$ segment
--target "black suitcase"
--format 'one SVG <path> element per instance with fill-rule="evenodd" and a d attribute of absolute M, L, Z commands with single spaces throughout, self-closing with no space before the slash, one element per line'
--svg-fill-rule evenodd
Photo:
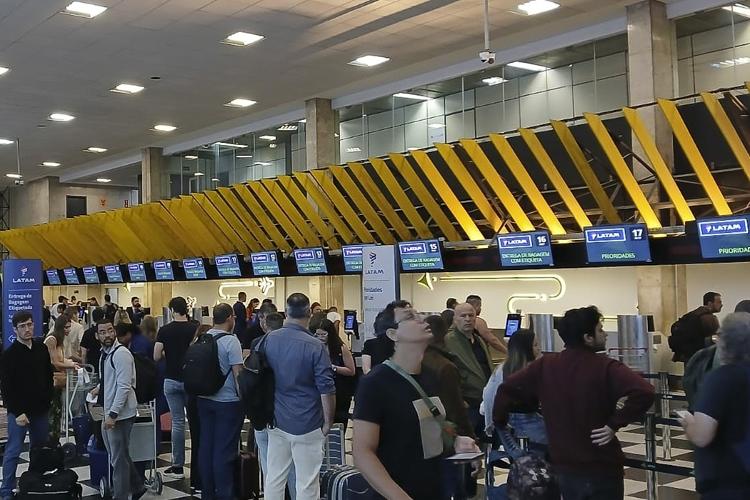
<path fill-rule="evenodd" d="M 22 474 L 18 483 L 19 492 L 15 498 L 23 500 L 80 500 L 82 496 L 82 487 L 78 483 L 78 475 L 73 471 L 68 469 L 66 470 L 58 470 L 42 473 L 34 471 L 28 471 Z"/>
<path fill-rule="evenodd" d="M 367 482 L 360 472 L 353 466 L 344 465 L 330 468 L 321 476 L 321 492 L 325 500 L 368 500 L 374 497 L 374 490 Z"/>
<path fill-rule="evenodd" d="M 59 443 L 55 445 L 50 444 L 32 447 L 30 450 L 29 465 L 29 471 L 43 473 L 64 468 L 64 451 Z"/>
<path fill-rule="evenodd" d="M 236 461 L 235 484 L 236 492 L 240 500 L 259 499 L 261 495 L 260 474 L 260 465 L 258 456 L 255 448 L 254 433 L 252 429 L 248 432 L 248 438 L 246 450 L 240 450 L 239 454 Z"/>

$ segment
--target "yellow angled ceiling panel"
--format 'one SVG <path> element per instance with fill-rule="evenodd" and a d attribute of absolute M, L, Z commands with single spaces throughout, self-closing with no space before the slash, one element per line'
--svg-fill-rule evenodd
<path fill-rule="evenodd" d="M 270 213 L 284 231 L 291 239 L 296 247 L 303 248 L 309 244 L 295 225 L 284 212 L 274 199 L 263 186 L 259 181 L 246 183 L 248 187 L 260 201 L 267 213 Z"/>
<path fill-rule="evenodd" d="M 110 225 L 108 212 L 98 212 L 91 215 L 90 223 L 87 228 L 90 238 L 101 242 L 101 246 L 109 249 L 104 256 L 105 260 L 95 263 L 98 265 L 104 265 L 108 264 L 119 263 L 121 259 L 128 261 L 135 261 L 137 258 L 132 249 L 127 247 L 124 239 L 120 238 L 117 232 Z"/>
<path fill-rule="evenodd" d="M 710 113 L 738 162 L 748 178 L 750 180 L 750 156 L 734 126 L 732 124 L 728 116 L 717 99 L 713 94 L 703 92 L 701 95 L 704 104 Z"/>
<path fill-rule="evenodd" d="M 251 231 L 249 231 L 245 225 L 220 194 L 214 190 L 209 190 L 204 192 L 208 199 L 235 231 L 249 249 L 254 252 L 261 250 L 262 248 Z"/>
<path fill-rule="evenodd" d="M 146 250 L 146 254 L 139 256 L 139 260 L 149 260 L 154 256 L 164 253 L 158 242 L 149 233 L 146 225 L 132 209 L 124 209 L 114 211 L 119 214 L 123 222 L 138 239 Z"/>
<path fill-rule="evenodd" d="M 252 233 L 255 238 L 258 242 L 262 250 L 271 250 L 277 247 L 269 238 L 260 225 L 240 200 L 236 192 L 231 189 L 220 186 L 217 190 L 224 201 L 228 204 L 247 231 Z"/>
<path fill-rule="evenodd" d="M 311 175 L 305 172 L 297 172 L 293 174 L 294 178 L 298 180 L 300 184 L 329 222 L 336 230 L 344 243 L 354 243 L 354 235 L 349 227 L 340 217 L 333 207 L 331 203 L 314 180 Z"/>
<path fill-rule="evenodd" d="M 313 170 L 306 173 L 312 176 L 320 187 L 322 192 L 330 199 L 337 210 L 341 214 L 357 236 L 360 242 L 365 243 L 371 243 L 375 241 L 367 228 L 348 202 L 341 194 L 338 188 L 333 182 L 329 172 L 326 170 Z"/>
<path fill-rule="evenodd" d="M 110 212 L 106 213 L 110 220 L 109 224 L 114 228 L 114 234 L 124 243 L 127 248 L 132 249 L 132 252 L 135 256 L 137 261 L 148 259 L 149 250 L 135 232 L 124 222 L 124 214 L 119 210 Z"/>
<path fill-rule="evenodd" d="M 452 146 L 448 144 L 439 143 L 435 145 L 438 151 L 459 182 L 492 228 L 495 233 L 499 231 L 502 226 L 502 220 L 499 214 L 497 214 L 488 200 L 486 195 L 457 154 Z"/>
<path fill-rule="evenodd" d="M 280 176 L 277 180 L 286 191 L 293 201 L 310 222 L 327 245 L 332 249 L 337 249 L 341 247 L 339 241 L 329 225 L 321 218 L 317 211 L 317 208 L 313 206 L 307 198 L 302 192 L 293 177 L 289 176 Z"/>
<path fill-rule="evenodd" d="M 315 246 L 320 245 L 321 241 L 315 233 L 303 214 L 302 215 L 279 183 L 277 179 L 264 179 L 260 181 L 267 192 L 269 193 L 270 197 L 278 203 L 281 209 L 289 219 L 300 232 L 306 241 L 308 246 Z"/>
<path fill-rule="evenodd" d="M 210 235 L 208 243 L 211 247 L 211 253 L 205 256 L 209 257 L 230 252 L 234 250 L 233 246 L 220 227 L 217 226 L 200 206 L 193 197 L 184 195 L 180 196 L 184 207 L 193 217 L 193 222 L 196 227 L 200 226 L 200 228 Z"/>
<path fill-rule="evenodd" d="M 193 193 L 192 196 L 197 204 L 201 207 L 208 217 L 209 225 L 215 225 L 229 242 L 232 246 L 232 249 L 242 254 L 247 253 L 250 249 L 248 245 L 239 236 L 231 225 L 208 199 L 205 193 Z"/>
<path fill-rule="evenodd" d="M 348 195 L 363 216 L 379 237 L 381 242 L 385 244 L 395 244 L 395 239 L 386 226 L 380 216 L 373 207 L 350 176 L 348 172 L 344 167 L 338 166 L 331 166 L 330 170 L 332 174 Z"/>
<path fill-rule="evenodd" d="M 382 159 L 374 157 L 368 159 L 388 191 L 394 199 L 408 221 L 414 228 L 419 238 L 424 239 L 433 237 L 433 236 L 427 224 L 422 218 L 411 202 L 406 194 L 391 171 L 387 163 Z M 407 237 L 402 240 L 408 241 Z"/>
<path fill-rule="evenodd" d="M 510 217 L 521 231 L 530 231 L 535 229 L 525 212 L 498 172 L 476 142 L 477 141 L 462 141 L 462 145 L 490 187 L 498 198 Z M 492 134 L 491 137 L 493 144 L 508 165 L 517 158 L 508 144 L 505 151 L 506 140 L 503 136 Z M 538 197 L 532 197 L 535 187 L 533 185 L 525 186 L 524 190 L 542 216 L 541 203 L 547 204 L 540 192 Z M 550 225 L 553 219 L 544 219 L 551 233 L 556 234 L 557 228 L 554 224 Z"/>
<path fill-rule="evenodd" d="M 675 103 L 671 101 L 659 98 L 658 103 L 682 149 L 713 205 L 718 215 L 731 215 L 732 211 L 721 192 L 697 146 L 692 138 L 688 129 L 679 113 Z"/>
<path fill-rule="evenodd" d="M 426 152 L 418 150 L 412 150 L 411 155 L 415 160 L 417 164 L 438 194 L 449 211 L 470 240 L 483 240 L 484 236 L 479 229 L 458 198 L 445 181 Z"/>
<path fill-rule="evenodd" d="M 71 233 L 67 234 L 59 229 L 59 224 L 51 223 L 40 227 L 39 235 L 50 245 L 60 250 L 62 256 L 70 265 L 74 265 L 83 260 L 83 256 L 79 253 L 81 249 L 76 249 L 72 237 L 75 233 Z"/>
<path fill-rule="evenodd" d="M 637 138 L 650 162 L 663 188 L 674 205 L 675 209 L 683 223 L 695 220 L 693 213 L 678 186 L 664 160 L 658 150 L 655 141 L 648 132 L 644 124 L 638 115 L 635 109 L 625 107 L 623 110 L 624 117 L 630 126 L 633 133 Z"/>
<path fill-rule="evenodd" d="M 206 231 L 203 227 L 195 223 L 195 218 L 190 212 L 185 209 L 182 198 L 175 198 L 168 200 L 161 200 L 160 202 L 175 220 L 179 227 L 184 228 L 194 247 L 200 250 L 193 256 L 209 256 L 215 254 L 213 248 L 210 244 L 211 234 Z"/>
<path fill-rule="evenodd" d="M 444 237 L 449 241 L 462 241 L 461 237 L 432 195 L 423 183 L 412 166 L 404 155 L 392 153 L 388 156 L 394 164 L 395 168 L 404 178 L 409 186 L 443 233 Z"/>
<path fill-rule="evenodd" d="M 200 247 L 195 240 L 190 235 L 184 226 L 183 227 L 162 204 L 157 202 L 144 205 L 146 208 L 146 213 L 150 214 L 155 225 L 159 228 L 168 236 L 170 240 L 176 242 L 181 250 L 178 255 L 178 259 L 188 255 L 201 255 Z"/>
<path fill-rule="evenodd" d="M 353 174 L 354 177 L 368 194 L 377 208 L 379 208 L 383 215 L 390 224 L 393 229 L 398 235 L 401 241 L 408 241 L 412 239 L 412 235 L 407 226 L 393 208 L 366 169 L 362 163 L 353 162 L 348 164 L 349 169 Z"/>
<path fill-rule="evenodd" d="M 179 258 L 186 253 L 179 240 L 172 239 L 164 232 L 160 228 L 149 215 L 147 211 L 147 205 L 138 205 L 129 209 L 129 214 L 138 230 L 137 232 L 144 242 L 151 242 L 151 253 L 148 259 L 150 261 L 162 259 L 175 259 Z"/>
<path fill-rule="evenodd" d="M 563 122 L 552 120 L 551 124 L 553 128 L 571 160 L 586 184 L 594 199 L 608 223 L 613 224 L 617 224 L 622 222 L 617 210 L 612 203 L 595 173 L 588 162 L 583 151 L 570 130 Z"/>
<path fill-rule="evenodd" d="M 630 168 L 625 162 L 620 152 L 601 119 L 597 114 L 585 113 L 584 116 L 592 132 L 605 153 L 621 182 L 623 187 L 628 194 L 649 229 L 653 229 L 662 227 L 660 221 L 640 187 Z"/>
<path fill-rule="evenodd" d="M 274 223 L 267 215 L 264 207 L 262 207 L 246 184 L 237 184 L 232 187 L 233 190 L 247 206 L 260 223 L 272 240 L 276 248 L 287 253 L 291 253 L 291 247 L 283 235 L 279 232 Z M 274 248 L 273 246 L 269 250 Z"/>

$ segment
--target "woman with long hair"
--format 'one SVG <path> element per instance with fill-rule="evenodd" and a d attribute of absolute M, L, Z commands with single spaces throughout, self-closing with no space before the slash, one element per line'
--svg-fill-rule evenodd
<path fill-rule="evenodd" d="M 141 333 L 151 344 L 155 343 L 158 329 L 158 323 L 155 317 L 150 315 L 147 315 L 142 318 L 140 326 Z"/>
<path fill-rule="evenodd" d="M 49 353 L 54 372 L 54 396 L 51 403 L 50 414 L 50 438 L 51 442 L 55 443 L 59 442 L 61 431 L 61 423 L 63 407 L 62 399 L 67 380 L 67 370 L 78 369 L 79 365 L 71 359 L 65 359 L 63 346 L 65 337 L 70 333 L 72 325 L 71 318 L 66 314 L 62 314 L 56 319 L 52 330 L 47 336 L 44 341 Z"/>
<path fill-rule="evenodd" d="M 125 309 L 120 308 L 115 314 L 113 322 L 113 326 L 116 327 L 120 324 L 132 324 L 130 317 Z"/>
<path fill-rule="evenodd" d="M 322 319 L 314 332 L 315 336 L 327 345 L 332 366 L 335 375 L 336 393 L 336 407 L 334 417 L 334 422 L 343 424 L 345 430 L 347 426 L 349 414 L 354 388 L 355 363 L 351 352 L 342 340 L 333 322 L 327 319 Z"/>

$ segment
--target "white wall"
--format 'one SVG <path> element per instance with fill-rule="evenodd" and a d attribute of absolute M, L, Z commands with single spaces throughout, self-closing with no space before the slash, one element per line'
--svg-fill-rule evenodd
<path fill-rule="evenodd" d="M 696 264 L 687 266 L 687 291 L 688 305 L 691 310 L 701 304 L 703 294 L 709 291 L 721 293 L 724 306 L 722 312 L 718 315 L 720 319 L 733 312 L 736 305 L 739 301 L 750 298 L 750 263 L 714 263 L 710 264 Z"/>

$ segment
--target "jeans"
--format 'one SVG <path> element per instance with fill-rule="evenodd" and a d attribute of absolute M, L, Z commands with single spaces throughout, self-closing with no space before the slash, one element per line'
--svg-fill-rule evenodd
<path fill-rule="evenodd" d="M 300 500 L 318 500 L 320 496 L 319 474 L 323 459 L 323 447 L 325 438 L 321 429 L 316 429 L 304 435 L 293 435 L 275 428 L 268 430 L 269 441 L 267 465 L 268 469 L 264 494 L 265 500 L 284 500 L 284 493 L 288 475 L 292 464 L 295 468 L 296 478 L 295 482 L 296 498 Z"/>
<path fill-rule="evenodd" d="M 505 450 L 512 458 L 517 459 L 525 452 L 520 447 L 517 438 L 522 437 L 528 438 L 530 444 L 540 445 L 546 447 L 548 444 L 545 425 L 543 417 L 537 413 L 510 413 L 508 423 L 512 429 L 512 433 L 509 429 L 498 429 L 498 433 Z"/>
<path fill-rule="evenodd" d="M 164 392 L 171 415 L 172 421 L 171 437 L 172 451 L 172 466 L 181 467 L 185 464 L 185 409 L 187 405 L 187 395 L 184 389 L 184 383 L 168 378 L 164 380 Z"/>
<path fill-rule="evenodd" d="M 116 421 L 113 429 L 102 428 L 102 434 L 104 443 L 108 453 L 112 470 L 112 500 L 128 500 L 131 495 L 142 492 L 145 488 L 142 476 L 133 463 L 129 454 L 130 435 L 135 421 L 135 417 Z"/>
<path fill-rule="evenodd" d="M 233 498 L 235 464 L 238 454 L 240 435 L 243 422 L 243 411 L 240 402 L 218 402 L 203 398 L 198 398 L 198 407 L 200 422 L 201 441 L 199 453 L 202 493 L 201 498 L 206 499 L 229 500 Z"/>
<path fill-rule="evenodd" d="M 264 480 L 265 481 L 268 475 L 267 463 L 268 445 L 269 439 L 268 434 L 268 430 L 266 429 L 260 431 L 256 430 L 254 431 L 255 441 L 258 451 L 259 460 Z M 291 496 L 292 500 L 296 500 L 295 486 L 296 480 L 294 463 L 292 463 L 287 479 L 287 488 Z"/>
<path fill-rule="evenodd" d="M 563 500 L 621 500 L 624 496 L 624 482 L 622 477 L 613 476 L 591 475 L 580 474 L 558 473 L 557 476 Z"/>
<path fill-rule="evenodd" d="M 25 438 L 28 431 L 31 446 L 41 445 L 47 442 L 49 435 L 49 420 L 47 412 L 32 416 L 26 415 L 29 419 L 29 424 L 25 426 L 19 426 L 16 422 L 16 415 L 9 413 L 7 415 L 7 423 L 8 439 L 4 450 L 2 470 L 3 480 L 0 489 L 0 498 L 7 499 L 12 497 L 12 491 L 16 485 L 16 473 L 18 461 Z"/>

